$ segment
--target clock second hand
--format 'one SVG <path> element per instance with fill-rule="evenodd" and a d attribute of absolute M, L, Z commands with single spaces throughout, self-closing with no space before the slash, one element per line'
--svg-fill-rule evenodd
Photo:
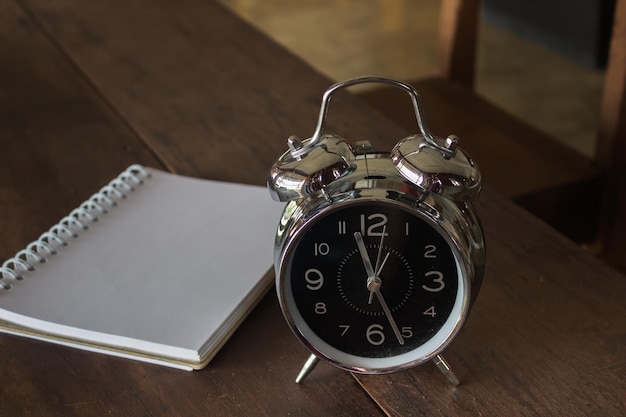
<path fill-rule="evenodd" d="M 381 237 L 378 250 L 375 269 L 376 277 L 379 274 L 382 267 L 380 267 L 381 258 L 383 246 L 384 239 L 386 232 L 386 225 L 384 225 L 382 230 Z"/>
<path fill-rule="evenodd" d="M 384 313 L 388 319 L 395 335 L 401 345 L 403 345 L 404 341 L 401 333 L 384 298 L 380 292 L 381 280 L 376 274 L 371 264 L 362 236 L 360 232 L 355 232 L 354 234 L 355 240 L 365 268 L 368 278 L 367 283 L 367 287 L 371 294 L 375 293 L 383 309 Z"/>
<path fill-rule="evenodd" d="M 378 253 L 377 254 L 376 265 L 374 269 L 374 276 L 379 277 L 380 272 L 386 261 L 389 254 L 388 252 L 381 265 L 381 259 L 382 251 L 383 247 L 384 237 L 386 233 L 386 225 L 384 225 L 383 230 L 381 234 L 381 239 L 379 245 Z M 368 304 L 372 304 L 374 292 L 370 291 L 369 299 L 368 300 Z"/>
<path fill-rule="evenodd" d="M 382 280 L 380 278 L 380 273 L 386 262 L 389 256 L 390 252 L 387 252 L 380 266 L 375 273 L 375 278 L 378 279 L 382 284 Z M 374 291 L 370 291 L 370 295 L 369 297 L 368 304 L 371 304 L 373 300 Z"/>

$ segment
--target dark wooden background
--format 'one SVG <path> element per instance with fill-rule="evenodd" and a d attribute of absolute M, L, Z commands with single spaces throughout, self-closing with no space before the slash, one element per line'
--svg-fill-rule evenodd
<path fill-rule="evenodd" d="M 270 292 L 205 370 L 185 372 L 0 334 L 0 416 L 179 415 L 362 415 L 508 415 L 625 416 L 626 279 L 489 189 L 488 184 L 478 203 L 488 242 L 488 264 L 483 288 L 465 328 L 445 354 L 463 382 L 455 388 L 430 364 L 391 376 L 354 376 L 321 363 L 301 387 L 292 381 L 308 354 L 287 330 L 274 294 Z M 313 133 L 322 93 L 332 82 L 210 0 L 152 1 L 8 0 L 0 3 L 0 261 L 7 259 L 133 162 L 196 177 L 262 184 L 273 161 L 285 150 L 288 135 L 308 136 Z M 333 99 L 328 129 L 353 140 L 368 139 L 384 151 L 408 134 L 347 93 Z"/>

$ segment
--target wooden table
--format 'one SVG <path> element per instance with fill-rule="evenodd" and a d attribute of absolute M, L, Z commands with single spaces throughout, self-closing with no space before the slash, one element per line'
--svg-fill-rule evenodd
<path fill-rule="evenodd" d="M 394 375 L 354 376 L 322 363 L 300 387 L 292 381 L 308 353 L 287 330 L 273 292 L 265 298 L 205 370 L 185 372 L 1 334 L 0 339 L 0 416 L 202 415 L 320 415 L 445 415 L 524 415 L 617 416 L 626 414 L 626 279 L 584 252 L 486 187 L 478 205 L 488 240 L 488 264 L 482 291 L 467 324 L 446 354 L 463 382 L 455 388 L 430 364 Z M 131 163 L 141 163 L 196 177 L 262 184 L 274 159 L 285 149 L 288 135 L 312 135 L 322 93 L 331 82 L 210 0 L 154 1 L 6 0 L 0 4 L 0 260 L 7 259 Z M 346 93 L 333 100 L 329 129 L 354 140 L 369 139 L 380 149 L 388 149 L 406 133 Z"/>

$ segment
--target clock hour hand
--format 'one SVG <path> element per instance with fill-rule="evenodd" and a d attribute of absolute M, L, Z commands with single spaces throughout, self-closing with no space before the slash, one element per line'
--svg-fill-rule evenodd
<path fill-rule="evenodd" d="M 378 277 L 389 255 L 388 252 L 381 264 L 381 257 L 382 255 L 384 238 L 386 233 L 386 225 L 384 225 L 380 240 L 378 252 L 377 254 L 376 265 L 374 269 L 374 276 Z M 371 290 L 369 297 L 368 304 L 372 304 L 374 294 Z"/>
<path fill-rule="evenodd" d="M 357 231 L 353 234 L 363 263 L 367 274 L 368 278 L 376 276 L 373 268 L 366 248 L 361 233 Z"/>
<path fill-rule="evenodd" d="M 394 333 L 400 344 L 403 345 L 404 341 L 400 331 L 383 296 L 380 292 L 380 287 L 382 283 L 373 268 L 362 237 L 361 233 L 357 231 L 353 234 L 368 277 L 367 283 L 367 287 L 370 292 L 370 302 L 371 304 L 372 295 L 376 294 L 380 304 L 392 327 Z M 387 258 L 387 256 L 380 267 L 382 269 Z M 382 238 L 381 240 L 381 248 L 382 246 Z"/>
<path fill-rule="evenodd" d="M 373 296 L 375 291 L 372 289 L 370 289 L 370 281 L 378 277 L 372 266 L 371 261 L 363 240 L 361 233 L 357 231 L 354 234 L 355 240 L 362 260 L 367 274 L 368 279 L 367 283 L 367 287 L 370 293 L 368 304 L 372 303 Z M 379 251 L 379 257 L 380 255 L 380 249 Z M 377 280 L 380 282 L 380 279 Z"/>
<path fill-rule="evenodd" d="M 365 242 L 363 242 L 363 237 L 360 232 L 354 232 L 354 240 L 356 241 L 356 245 L 359 250 L 359 254 L 361 255 L 361 259 L 365 268 L 365 273 L 367 273 L 368 283 L 368 289 L 370 289 L 370 297 L 368 303 L 368 304 L 372 304 L 372 300 L 375 291 L 370 288 L 369 281 L 374 278 L 378 277 L 378 275 L 385 265 L 389 256 L 389 252 L 385 257 L 379 267 L 379 265 L 383 244 L 383 240 L 381 236 L 380 242 L 380 246 L 378 249 L 378 256 L 376 262 L 376 267 L 378 270 L 376 272 L 372 266 L 372 262 L 365 246 Z M 385 232 L 383 228 L 383 237 L 385 236 Z M 380 282 L 380 279 L 377 280 Z"/>
<path fill-rule="evenodd" d="M 356 240 L 356 246 L 359 250 L 359 254 L 361 255 L 361 260 L 363 261 L 363 265 L 368 278 L 375 276 L 374 272 L 374 268 L 372 266 L 372 262 L 370 261 L 370 257 L 367 253 L 367 248 L 365 248 L 365 242 L 363 242 L 363 237 L 360 232 L 354 232 L 354 240 Z"/>

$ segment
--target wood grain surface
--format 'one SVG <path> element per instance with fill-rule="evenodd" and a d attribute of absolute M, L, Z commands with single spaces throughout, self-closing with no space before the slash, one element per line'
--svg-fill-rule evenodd
<path fill-rule="evenodd" d="M 624 373 L 626 354 L 626 279 L 592 257 L 487 187 L 478 202 L 488 240 L 488 265 L 483 287 L 465 328 L 445 353 L 463 382 L 452 388 L 431 363 L 396 375 L 354 376 L 321 363 L 301 387 L 292 381 L 308 353 L 287 330 L 274 293 L 267 296 L 204 371 L 185 372 L 5 335 L 0 335 L 0 415 L 131 415 L 250 415 L 361 415 L 520 415 L 617 416 L 626 414 Z M 27 0 L 0 2 L 0 156 L 0 261 L 7 259 L 132 162 L 137 162 L 197 177 L 262 184 L 273 161 L 286 149 L 286 139 L 291 133 L 307 138 L 314 130 L 322 92 L 332 83 L 214 2 L 206 0 L 85 2 L 77 0 Z M 356 140 L 369 139 L 380 149 L 388 149 L 407 133 L 347 93 L 333 100 L 329 130 Z"/>

